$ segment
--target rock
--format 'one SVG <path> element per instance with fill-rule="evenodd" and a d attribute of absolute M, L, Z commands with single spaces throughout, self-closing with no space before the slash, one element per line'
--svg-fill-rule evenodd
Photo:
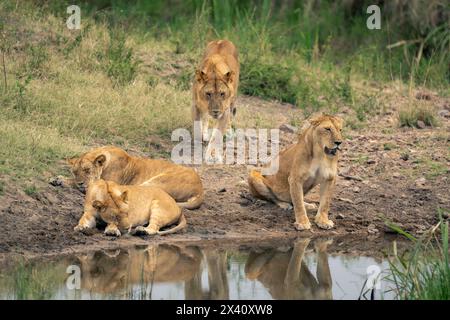
<path fill-rule="evenodd" d="M 416 180 L 415 181 L 416 186 L 420 187 L 424 187 L 426 183 L 426 179 L 423 177 L 421 178 L 420 178 Z"/>
<path fill-rule="evenodd" d="M 222 188 L 217 191 L 219 193 L 223 193 L 227 191 L 227 189 L 226 188 Z"/>
<path fill-rule="evenodd" d="M 359 193 L 360 192 L 360 188 L 356 186 L 351 190 L 355 193 Z"/>
<path fill-rule="evenodd" d="M 425 129 L 426 127 L 425 123 L 423 121 L 419 120 L 418 120 L 416 124 L 417 126 L 417 128 L 421 129 Z"/>
<path fill-rule="evenodd" d="M 293 133 L 297 132 L 298 129 L 295 127 L 289 124 L 284 124 L 280 126 L 279 129 L 284 132 Z"/>
<path fill-rule="evenodd" d="M 395 178 L 397 178 L 401 177 L 401 174 L 399 172 L 395 172 L 391 175 Z"/>
<path fill-rule="evenodd" d="M 368 233 L 371 234 L 379 233 L 379 230 L 375 227 L 377 226 L 373 224 L 369 224 L 368 228 L 366 229 L 368 229 Z"/>
<path fill-rule="evenodd" d="M 336 217 L 336 219 L 343 219 L 346 217 L 342 214 L 338 214 Z"/>
<path fill-rule="evenodd" d="M 438 113 L 439 116 L 447 118 L 450 118 L 450 111 L 449 111 L 445 109 L 441 109 L 443 110 L 439 110 Z"/>
<path fill-rule="evenodd" d="M 237 185 L 238 186 L 248 187 L 248 184 L 246 180 L 242 180 L 238 182 Z"/>
<path fill-rule="evenodd" d="M 416 94 L 416 99 L 421 100 L 431 100 L 432 97 L 430 93 L 429 92 L 421 91 Z"/>
<path fill-rule="evenodd" d="M 368 164 L 374 164 L 377 162 L 373 159 L 369 159 L 365 162 Z"/>
<path fill-rule="evenodd" d="M 53 177 L 49 179 L 49 184 L 53 186 L 63 186 L 64 184 L 64 177 L 62 176 L 56 176 L 58 177 Z"/>
<path fill-rule="evenodd" d="M 48 200 L 49 204 L 54 204 L 58 203 L 58 198 L 54 195 L 48 192 L 45 192 L 41 195 L 44 197 Z"/>
<path fill-rule="evenodd" d="M 350 199 L 346 198 L 338 198 L 338 200 L 348 203 L 353 204 L 355 203 Z"/>

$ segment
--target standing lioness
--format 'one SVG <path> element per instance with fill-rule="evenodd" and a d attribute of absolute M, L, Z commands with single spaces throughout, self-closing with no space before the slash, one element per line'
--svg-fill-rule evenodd
<path fill-rule="evenodd" d="M 231 118 L 236 113 L 235 104 L 237 94 L 239 78 L 239 70 L 238 53 L 236 48 L 233 43 L 227 40 L 212 41 L 208 44 L 202 61 L 199 68 L 196 72 L 193 87 L 193 102 L 192 113 L 194 124 L 197 122 L 200 126 L 201 133 L 204 141 L 208 141 L 208 126 L 209 116 L 217 120 L 217 128 L 221 138 L 226 130 L 231 127 Z M 213 134 L 211 141 L 215 136 Z"/>
<path fill-rule="evenodd" d="M 284 208 L 293 203 L 295 214 L 295 226 L 297 230 L 303 230 L 310 229 L 311 225 L 306 213 L 306 208 L 313 209 L 314 205 L 304 203 L 303 196 L 315 186 L 320 183 L 320 203 L 315 221 L 320 228 L 329 229 L 335 225 L 328 218 L 328 213 L 331 197 L 337 174 L 338 150 L 342 140 L 341 130 L 342 126 L 342 119 L 328 115 L 320 115 L 309 120 L 309 126 L 303 130 L 298 139 L 297 143 L 290 146 L 281 152 L 278 157 L 279 163 L 279 171 L 273 175 L 265 176 L 256 170 L 251 171 L 248 180 L 251 193 L 256 197 L 273 202 Z"/>
<path fill-rule="evenodd" d="M 160 188 L 166 192 L 177 201 L 178 205 L 185 208 L 192 209 L 198 208 L 203 201 L 204 193 L 201 179 L 194 169 L 175 164 L 165 160 L 158 160 L 135 157 L 131 156 L 120 148 L 108 146 L 94 149 L 82 155 L 78 158 L 73 158 L 68 160 L 75 178 L 70 183 L 80 183 L 87 184 L 98 179 L 110 180 L 122 185 L 140 185 L 151 186 Z"/>

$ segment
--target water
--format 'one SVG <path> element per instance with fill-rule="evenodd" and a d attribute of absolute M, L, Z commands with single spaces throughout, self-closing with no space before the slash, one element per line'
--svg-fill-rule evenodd
<path fill-rule="evenodd" d="M 365 256 L 341 255 L 326 252 L 329 242 L 303 240 L 297 242 L 291 247 L 276 247 L 262 250 L 258 249 L 233 250 L 225 249 L 205 249 L 195 246 L 184 247 L 172 245 L 164 245 L 101 251 L 16 264 L 7 268 L 1 267 L 0 286 L 0 298 L 5 299 L 359 299 L 361 292 L 369 291 L 365 280 L 377 279 L 374 283 L 380 287 L 374 291 L 376 299 L 393 299 L 393 294 L 384 292 L 388 289 L 388 284 L 381 275 L 388 267 L 387 261 Z M 370 291 L 363 298 L 370 299 Z"/>

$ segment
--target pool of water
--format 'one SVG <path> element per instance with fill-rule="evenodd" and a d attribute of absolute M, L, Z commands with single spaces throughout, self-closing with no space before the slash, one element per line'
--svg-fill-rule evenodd
<path fill-rule="evenodd" d="M 228 249 L 224 248 L 206 249 L 196 246 L 158 245 L 67 255 L 50 259 L 39 259 L 27 262 L 19 262 L 12 266 L 1 268 L 0 283 L 0 299 L 6 299 L 359 299 L 393 299 L 393 294 L 389 291 L 389 284 L 383 278 L 383 273 L 388 267 L 387 261 L 365 256 L 334 254 L 328 252 L 329 241 L 318 241 L 300 240 L 289 246 L 260 249 Z"/>

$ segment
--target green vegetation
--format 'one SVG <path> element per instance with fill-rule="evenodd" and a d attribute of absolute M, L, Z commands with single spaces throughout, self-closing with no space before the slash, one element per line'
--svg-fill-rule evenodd
<path fill-rule="evenodd" d="M 154 152 L 150 137 L 156 135 L 167 141 L 173 129 L 190 126 L 191 86 L 192 75 L 207 41 L 219 38 L 228 38 L 236 44 L 240 52 L 241 72 L 240 93 L 292 103 L 303 109 L 306 115 L 319 109 L 337 113 L 342 107 L 354 109 L 355 117 L 348 117 L 349 127 L 358 129 L 383 106 L 379 98 L 381 82 L 392 81 L 403 82 L 407 87 L 425 86 L 449 95 L 449 34 L 445 1 L 433 0 L 431 4 L 415 1 L 409 6 L 396 1 L 382 8 L 383 15 L 382 30 L 367 30 L 365 8 L 370 1 L 347 1 L 337 4 L 333 1 L 242 1 L 164 0 L 128 2 L 124 0 L 80 1 L 82 30 L 69 30 L 66 25 L 68 1 L 26 1 L 17 6 L 17 1 L 7 0 L 0 3 L 0 57 L 5 59 L 5 65 L 0 58 L 0 105 L 2 109 L 0 116 L 0 173 L 19 179 L 55 174 L 55 161 L 74 155 L 94 145 L 115 144 L 126 148 L 133 147 L 145 152 Z M 270 126 L 273 121 L 269 116 L 260 116 L 244 111 L 238 114 L 237 126 Z M 415 125 L 419 119 L 432 126 L 435 122 L 430 114 L 422 112 L 399 114 L 401 125 Z M 167 156 L 167 151 L 157 151 L 159 156 Z"/>
<path fill-rule="evenodd" d="M 416 238 L 392 224 L 388 224 L 392 228 L 405 236 L 416 244 L 411 251 L 399 257 L 394 246 L 394 255 L 393 260 L 390 264 L 390 273 L 388 277 L 395 286 L 395 290 L 398 298 L 404 300 L 450 300 L 450 271 L 449 248 L 449 222 L 443 220 L 443 210 L 439 209 L 440 222 L 430 232 L 420 239 Z M 440 233 L 440 239 L 435 238 L 438 230 Z"/>
<path fill-rule="evenodd" d="M 400 127 L 419 127 L 418 122 L 422 121 L 424 125 L 429 126 L 436 126 L 437 122 L 437 117 L 433 108 L 433 107 L 428 104 L 422 103 L 412 103 L 407 106 L 400 109 L 398 115 L 398 119 Z"/>
<path fill-rule="evenodd" d="M 28 186 L 24 188 L 24 192 L 29 196 L 31 196 L 35 195 L 38 191 L 37 187 L 34 185 L 28 185 Z"/>

